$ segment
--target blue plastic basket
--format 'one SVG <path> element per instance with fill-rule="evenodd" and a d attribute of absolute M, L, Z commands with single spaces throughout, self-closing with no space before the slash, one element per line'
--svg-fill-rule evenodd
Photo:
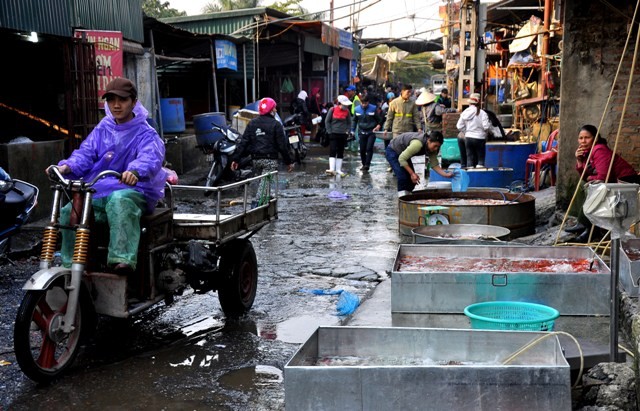
<path fill-rule="evenodd" d="M 554 326 L 554 321 L 560 314 L 558 310 L 544 305 L 522 302 L 497 301 L 495 302 L 485 302 L 473 304 L 466 307 L 464 311 L 465 315 L 470 318 L 472 329 L 496 330 L 527 331 L 552 331 Z"/>

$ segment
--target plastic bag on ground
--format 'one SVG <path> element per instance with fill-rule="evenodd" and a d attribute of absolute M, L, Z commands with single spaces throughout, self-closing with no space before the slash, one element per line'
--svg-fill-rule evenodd
<path fill-rule="evenodd" d="M 342 289 L 334 290 L 311 289 L 307 289 L 303 288 L 299 290 L 300 292 L 309 293 L 316 295 L 337 295 L 342 293 L 343 291 Z"/>
<path fill-rule="evenodd" d="M 360 301 L 358 296 L 354 294 L 347 291 L 345 291 L 340 294 L 336 307 L 339 316 L 350 315 L 356 310 L 359 305 Z"/>
<path fill-rule="evenodd" d="M 349 198 L 350 196 L 346 193 L 342 193 L 338 191 L 332 191 L 328 194 L 328 198 L 330 199 L 337 200 L 345 200 Z"/>

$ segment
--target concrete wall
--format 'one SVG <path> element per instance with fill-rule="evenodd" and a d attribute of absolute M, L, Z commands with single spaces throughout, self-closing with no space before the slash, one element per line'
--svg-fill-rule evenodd
<path fill-rule="evenodd" d="M 53 140 L 55 141 L 38 142 L 19 144 L 0 144 L 0 165 L 14 178 L 26 181 L 37 186 L 40 190 L 38 204 L 30 221 L 35 221 L 50 215 L 53 196 L 53 192 L 50 188 L 50 182 L 45 173 L 45 169 L 52 164 L 57 164 L 60 160 L 64 158 L 64 140 Z"/>
<path fill-rule="evenodd" d="M 600 131 L 613 149 L 624 103 L 628 82 L 630 78 L 636 31 L 632 32 L 629 47 L 623 59 L 620 73 L 609 106 L 605 108 L 623 52 L 629 23 L 635 6 L 635 1 L 612 0 L 607 2 L 569 0 L 565 2 L 562 72 L 559 158 L 558 167 L 557 205 L 565 210 L 573 195 L 579 176 L 575 169 L 575 151 L 577 147 L 577 138 L 581 125 L 588 124 L 598 126 L 604 113 L 604 120 Z M 630 98 L 627 106 L 617 150 L 628 161 L 636 168 L 640 169 L 640 100 L 638 92 L 640 88 L 640 61 L 634 72 Z M 609 2 L 618 12 L 604 4 Z"/>
<path fill-rule="evenodd" d="M 189 172 L 197 168 L 208 166 L 205 155 L 202 152 L 197 146 L 195 135 L 183 135 L 179 137 L 177 144 L 168 144 L 166 147 L 165 159 L 171 164 L 171 168 L 179 175 Z M 203 179 L 205 174 L 208 170 L 203 169 Z"/>

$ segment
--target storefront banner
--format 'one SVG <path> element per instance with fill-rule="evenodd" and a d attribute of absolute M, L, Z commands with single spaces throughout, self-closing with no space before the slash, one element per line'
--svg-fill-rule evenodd
<path fill-rule="evenodd" d="M 106 85 L 115 78 L 123 77 L 123 37 L 122 32 L 114 31 L 76 30 L 74 34 L 75 38 L 84 38 L 87 42 L 94 43 L 96 62 L 97 87 L 98 93 L 99 107 L 102 108 L 104 103 L 101 97 L 105 94 Z"/>
<path fill-rule="evenodd" d="M 353 48 L 353 40 L 351 32 L 345 30 L 339 29 L 338 28 L 339 36 L 339 47 L 344 49 L 348 49 L 352 50 Z"/>
<path fill-rule="evenodd" d="M 238 67 L 237 60 L 237 50 L 235 44 L 227 40 L 215 40 L 216 58 L 216 66 L 218 69 L 225 68 L 237 71 Z"/>

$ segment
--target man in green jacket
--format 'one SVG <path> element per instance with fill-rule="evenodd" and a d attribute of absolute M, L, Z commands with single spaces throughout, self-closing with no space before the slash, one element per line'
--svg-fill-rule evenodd
<path fill-rule="evenodd" d="M 412 86 L 406 83 L 403 88 L 399 97 L 391 101 L 387 115 L 386 121 L 383 128 L 385 138 L 390 130 L 394 138 L 403 133 L 417 131 L 422 132 L 423 128 L 420 122 L 418 108 L 415 103 L 410 98 L 412 91 Z"/>

